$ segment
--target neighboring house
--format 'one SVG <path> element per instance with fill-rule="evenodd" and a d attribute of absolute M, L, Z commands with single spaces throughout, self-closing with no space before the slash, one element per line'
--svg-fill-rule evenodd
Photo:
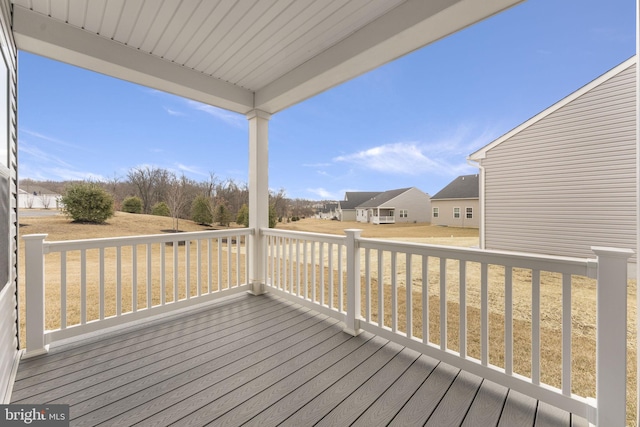
<path fill-rule="evenodd" d="M 337 218 L 337 213 L 338 203 L 325 203 L 317 212 L 316 217 L 322 219 L 330 219 Z"/>
<path fill-rule="evenodd" d="M 386 191 L 377 195 L 356 207 L 356 220 L 359 222 L 368 222 L 376 224 L 394 223 L 423 222 L 429 222 L 431 218 L 431 205 L 429 195 L 414 187 Z"/>
<path fill-rule="evenodd" d="M 481 171 L 480 198 L 482 214 L 480 240 L 481 248 L 532 252 L 562 256 L 593 257 L 592 246 L 599 246 L 636 249 L 636 94 L 636 59 L 634 56 L 470 156 L 470 160 L 478 162 Z"/>
<path fill-rule="evenodd" d="M 34 185 L 30 185 L 26 187 L 21 187 L 18 191 L 18 207 L 22 209 L 30 209 L 34 208 L 41 209 L 55 209 L 59 207 L 61 195 L 53 192 L 43 187 Z"/>
<path fill-rule="evenodd" d="M 356 221 L 356 207 L 381 193 L 380 191 L 376 192 L 346 192 L 344 200 L 338 202 L 337 214 L 340 221 Z"/>
<path fill-rule="evenodd" d="M 431 198 L 431 224 L 444 226 L 463 227 L 479 228 L 480 223 L 479 198 L 479 174 L 459 176 Z"/>

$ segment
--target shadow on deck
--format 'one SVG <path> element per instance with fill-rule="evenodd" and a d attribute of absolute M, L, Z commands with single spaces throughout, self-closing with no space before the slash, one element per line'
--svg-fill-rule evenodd
<path fill-rule="evenodd" d="M 55 346 L 47 355 L 21 361 L 12 396 L 12 403 L 70 404 L 71 425 L 139 425 L 160 426 L 175 423 L 180 426 L 223 425 L 295 426 L 322 425 L 331 426 L 424 425 L 529 426 L 538 425 L 559 426 L 588 425 L 582 419 L 368 333 L 355 337 L 345 334 L 335 320 L 270 295 L 256 297 L 242 294 L 191 311 L 82 340 Z"/>

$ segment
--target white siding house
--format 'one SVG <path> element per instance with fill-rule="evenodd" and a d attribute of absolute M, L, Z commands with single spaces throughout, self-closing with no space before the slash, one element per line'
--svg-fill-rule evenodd
<path fill-rule="evenodd" d="M 17 130 L 16 126 L 17 96 L 17 53 L 11 29 L 11 7 L 8 1 L 2 0 L 0 4 L 0 50 L 1 54 L 0 73 L 0 100 L 0 118 L 0 154 L 0 233 L 2 237 L 0 241 L 0 403 L 6 403 L 11 392 L 11 377 L 18 360 L 17 321 L 17 228 Z"/>
<path fill-rule="evenodd" d="M 382 192 L 346 192 L 344 200 L 338 202 L 337 214 L 340 221 L 356 221 L 357 217 L 356 210 L 357 206 L 363 203 L 381 193 Z"/>
<path fill-rule="evenodd" d="M 479 174 L 471 175 L 459 176 L 437 193 L 431 199 L 432 213 L 432 217 L 431 221 L 432 225 L 460 227 L 478 228 L 480 224 L 479 193 Z"/>
<path fill-rule="evenodd" d="M 430 222 L 431 217 L 431 204 L 429 195 L 414 187 L 386 191 L 377 195 L 356 207 L 357 219 L 358 222 L 370 222 L 375 224 L 396 223 Z"/>
<path fill-rule="evenodd" d="M 603 246 L 636 249 L 636 57 L 626 61 L 470 156 L 470 160 L 478 162 L 481 170 L 481 201 L 483 212 L 481 228 L 481 248 L 532 252 L 563 256 L 592 257 L 591 246 Z"/>

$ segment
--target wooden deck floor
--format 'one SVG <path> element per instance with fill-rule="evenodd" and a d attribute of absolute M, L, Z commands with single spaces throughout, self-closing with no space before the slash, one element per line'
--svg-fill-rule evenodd
<path fill-rule="evenodd" d="M 335 320 L 269 295 L 261 296 L 239 295 L 187 313 L 52 349 L 48 355 L 21 361 L 12 397 L 12 403 L 62 403 L 70 405 L 71 425 L 86 426 L 100 425 L 123 426 L 135 424 L 153 426 L 251 425 L 263 427 L 275 425 L 302 426 L 375 426 L 382 425 L 405 426 L 425 425 L 436 426 L 556 426 L 587 425 L 584 421 L 519 393 L 511 391 L 371 334 L 352 337 L 342 332 Z"/>

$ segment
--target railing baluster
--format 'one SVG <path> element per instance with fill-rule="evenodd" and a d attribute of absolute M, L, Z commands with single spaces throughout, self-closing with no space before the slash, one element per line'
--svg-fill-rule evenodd
<path fill-rule="evenodd" d="M 447 307 L 446 282 L 447 284 L 446 275 L 446 267 L 447 259 L 441 256 L 440 261 L 440 322 L 440 349 L 444 351 L 448 348 L 447 339 Z"/>
<path fill-rule="evenodd" d="M 365 318 L 366 322 L 371 322 L 371 287 L 370 256 L 371 256 L 369 248 L 366 248 L 365 251 Z"/>
<path fill-rule="evenodd" d="M 571 331 L 572 327 L 571 320 L 572 315 L 571 305 L 572 296 L 571 293 L 571 275 L 564 273 L 562 276 L 562 393 L 566 396 L 571 396 Z"/>
<path fill-rule="evenodd" d="M 397 332 L 398 323 L 398 319 L 397 294 L 397 254 L 394 250 L 390 253 L 391 259 L 391 319 L 391 328 L 393 333 Z"/>
<path fill-rule="evenodd" d="M 329 242 L 328 247 L 328 263 L 329 285 L 328 283 L 329 289 L 329 294 L 328 296 L 329 302 L 328 304 L 329 308 L 333 308 L 333 293 L 334 295 L 333 288 L 334 284 L 333 269 L 333 244 Z"/>
<path fill-rule="evenodd" d="M 459 264 L 459 296 L 460 300 L 459 307 L 460 322 L 459 327 L 459 351 L 460 357 L 467 358 L 467 313 L 466 292 L 467 288 L 466 283 L 466 261 L 460 259 Z"/>
<path fill-rule="evenodd" d="M 190 246 L 191 240 L 185 240 L 185 298 L 190 300 L 191 296 L 190 276 L 191 270 L 191 265 Z"/>
<path fill-rule="evenodd" d="M 481 318 L 481 363 L 484 367 L 488 365 L 489 353 L 489 322 L 488 299 L 488 265 L 485 263 L 481 263 L 481 313 L 480 311 Z"/>
<path fill-rule="evenodd" d="M 405 262 L 406 268 L 406 281 L 405 279 L 406 297 L 405 296 L 406 303 L 405 305 L 406 309 L 406 333 L 407 337 L 413 337 L 412 322 L 413 311 L 412 294 L 412 276 L 411 267 L 412 257 L 410 253 L 406 253 L 406 258 Z"/>
<path fill-rule="evenodd" d="M 532 342 L 532 363 L 531 367 L 532 373 L 532 383 L 536 385 L 540 385 L 540 345 L 541 341 L 540 332 L 540 270 L 532 270 L 532 322 L 531 326 Z"/>
<path fill-rule="evenodd" d="M 300 266 L 300 239 L 296 239 L 296 283 L 297 291 L 296 293 L 299 298 L 300 296 L 301 277 Z"/>
<path fill-rule="evenodd" d="M 164 306 L 166 302 L 166 258 L 165 243 L 160 243 L 160 282 L 161 290 L 160 288 L 161 296 L 160 294 L 161 305 Z"/>
<path fill-rule="evenodd" d="M 122 255 L 121 246 L 117 246 L 116 251 L 116 316 L 120 316 L 122 313 Z"/>
<path fill-rule="evenodd" d="M 233 287 L 232 284 L 232 237 L 230 236 L 228 237 L 227 238 L 227 289 L 231 289 Z"/>
<path fill-rule="evenodd" d="M 179 301 L 179 257 L 178 248 L 179 244 L 178 241 L 174 241 L 173 244 L 173 283 L 174 297 L 173 302 L 175 303 Z"/>
<path fill-rule="evenodd" d="M 378 304 L 378 326 L 383 328 L 384 324 L 384 297 L 383 274 L 384 265 L 383 262 L 383 250 L 378 250 Z"/>
<path fill-rule="evenodd" d="M 316 260 L 315 256 L 316 242 L 311 242 L 311 291 L 312 297 L 311 297 L 313 302 L 317 302 L 316 296 Z"/>
<path fill-rule="evenodd" d="M 105 303 L 105 252 L 104 248 L 100 248 L 99 251 L 99 319 L 104 321 Z"/>
<path fill-rule="evenodd" d="M 429 257 L 423 254 L 422 259 L 422 342 L 426 344 L 430 341 L 429 332 L 429 274 L 428 265 Z"/>
<path fill-rule="evenodd" d="M 304 274 L 304 299 L 308 301 L 308 291 L 309 285 L 308 278 L 309 280 L 308 271 L 308 241 L 305 240 L 303 243 L 303 252 Z"/>
<path fill-rule="evenodd" d="M 86 266 L 86 250 L 82 248 L 81 253 L 81 268 L 80 299 L 80 311 L 81 316 L 80 324 L 85 325 L 87 321 L 87 289 Z"/>
<path fill-rule="evenodd" d="M 505 291 L 504 295 L 505 313 L 504 321 L 505 323 L 504 327 L 505 341 L 505 372 L 509 375 L 513 375 L 513 297 L 512 274 L 513 274 L 512 267 L 508 266 L 505 269 Z"/>
<path fill-rule="evenodd" d="M 217 267 L 217 290 L 221 292 L 223 288 L 222 285 L 222 238 L 218 238 L 217 241 L 217 260 L 218 258 Z"/>
<path fill-rule="evenodd" d="M 132 274 L 132 300 L 131 298 L 132 306 L 132 312 L 137 312 L 137 247 L 134 243 L 132 246 L 132 252 L 131 256 L 132 268 L 131 266 L 132 271 L 131 276 Z"/>
<path fill-rule="evenodd" d="M 241 266 L 242 266 L 241 262 L 240 239 L 240 235 L 236 235 L 235 237 L 236 241 L 236 263 L 235 267 L 236 273 L 236 287 L 240 286 L 241 284 Z"/>
<path fill-rule="evenodd" d="M 320 268 L 319 266 L 320 274 L 320 305 L 325 305 L 325 285 L 324 262 L 324 243 L 320 241 L 319 254 L 319 258 Z"/>
<path fill-rule="evenodd" d="M 343 313 L 345 310 L 343 298 L 344 292 L 344 282 L 343 278 L 344 272 L 343 247 L 343 244 L 338 244 L 338 293 L 339 291 L 338 298 L 338 310 Z"/>
<path fill-rule="evenodd" d="M 294 294 L 294 290 L 293 269 L 293 261 L 294 257 L 293 252 L 293 240 L 291 237 L 289 240 L 288 267 L 289 285 L 291 295 L 292 294 Z"/>
<path fill-rule="evenodd" d="M 60 275 L 61 283 L 60 305 L 61 309 L 61 329 L 65 329 L 67 326 L 67 262 L 66 258 L 67 252 L 63 251 L 60 255 L 61 259 L 61 271 Z"/>
<path fill-rule="evenodd" d="M 202 242 L 199 238 L 196 242 L 196 271 L 197 279 L 196 277 L 197 295 L 199 298 L 202 294 L 202 289 L 201 291 L 202 283 L 201 277 L 202 271 L 201 265 L 202 257 L 201 259 L 202 253 Z"/>
<path fill-rule="evenodd" d="M 212 264 L 213 251 L 212 244 L 212 240 L 210 237 L 207 241 L 207 294 L 211 294 L 212 292 L 213 271 Z"/>
<path fill-rule="evenodd" d="M 147 266 L 146 282 L 147 300 L 147 308 L 149 309 L 153 306 L 152 297 L 152 247 L 151 243 L 147 243 L 147 252 L 146 256 Z"/>

